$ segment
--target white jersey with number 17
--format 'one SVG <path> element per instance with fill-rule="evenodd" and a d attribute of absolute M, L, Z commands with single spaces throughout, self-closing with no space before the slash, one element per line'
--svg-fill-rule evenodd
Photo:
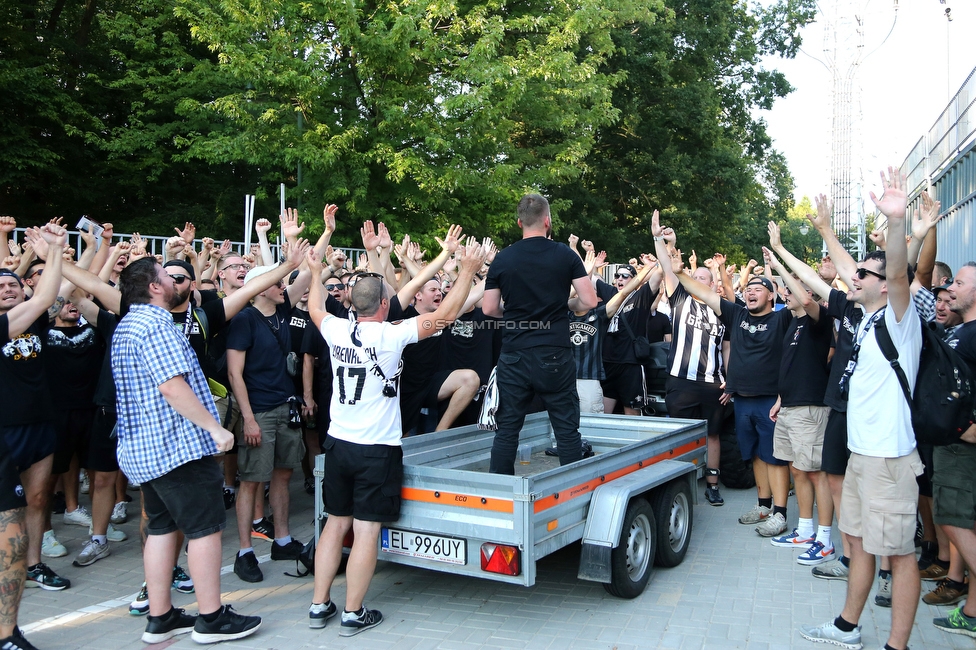
<path fill-rule="evenodd" d="M 412 319 L 395 323 L 356 322 L 329 316 L 322 323 L 321 332 L 327 344 L 333 370 L 333 394 L 330 407 L 331 424 L 328 433 L 334 438 L 358 444 L 401 445 L 401 423 L 398 397 L 383 396 L 383 381 L 377 367 L 388 380 L 397 376 L 401 365 L 401 355 L 404 348 L 418 340 L 417 324 Z"/>

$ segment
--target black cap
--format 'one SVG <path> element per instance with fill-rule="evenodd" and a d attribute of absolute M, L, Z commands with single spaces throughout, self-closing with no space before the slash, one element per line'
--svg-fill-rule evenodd
<path fill-rule="evenodd" d="M 174 266 L 179 267 L 184 270 L 191 281 L 195 281 L 195 274 L 193 266 L 184 260 L 173 259 L 166 262 L 163 266 L 165 268 Z"/>

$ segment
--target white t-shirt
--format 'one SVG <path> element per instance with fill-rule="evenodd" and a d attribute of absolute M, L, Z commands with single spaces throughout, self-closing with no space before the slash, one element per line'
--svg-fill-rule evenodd
<path fill-rule="evenodd" d="M 402 364 L 401 355 L 405 346 L 418 341 L 417 323 L 412 319 L 395 323 L 356 322 L 329 316 L 322 322 L 321 332 L 328 346 L 333 372 L 333 394 L 330 407 L 331 424 L 328 433 L 335 438 L 354 443 L 368 445 L 375 444 L 399 446 L 401 442 L 401 423 L 398 397 L 383 396 L 383 380 L 375 370 L 376 365 L 388 380 L 398 376 Z M 357 341 L 352 339 L 354 331 Z"/>
<path fill-rule="evenodd" d="M 869 330 L 863 337 L 855 369 L 850 379 L 848 406 L 848 446 L 852 452 L 868 456 L 887 458 L 902 457 L 912 452 L 916 445 L 909 405 L 895 372 L 877 344 L 876 333 Z M 914 306 L 910 303 L 901 321 L 897 323 L 893 309 L 886 308 L 884 318 L 887 329 L 899 355 L 899 362 L 904 371 L 913 393 L 916 380 L 922 343 L 921 322 Z M 859 324 L 855 336 L 856 342 L 872 318 L 872 313 L 865 315 Z"/>

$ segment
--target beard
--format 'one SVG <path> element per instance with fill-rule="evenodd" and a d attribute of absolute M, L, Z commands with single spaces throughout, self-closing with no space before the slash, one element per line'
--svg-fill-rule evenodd
<path fill-rule="evenodd" d="M 166 301 L 169 311 L 183 304 L 188 299 L 190 292 L 189 283 L 187 283 L 187 289 L 182 292 L 178 290 L 174 287 L 171 294 L 166 296 Z"/>

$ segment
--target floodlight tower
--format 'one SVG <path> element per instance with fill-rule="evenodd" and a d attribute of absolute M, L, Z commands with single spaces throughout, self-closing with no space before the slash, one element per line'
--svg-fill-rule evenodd
<path fill-rule="evenodd" d="M 859 139 L 861 116 L 859 71 L 861 63 L 874 51 L 865 53 L 865 19 L 869 12 L 870 1 L 830 0 L 819 5 L 824 22 L 824 62 L 831 74 L 832 115 L 830 176 L 831 180 L 831 197 L 834 203 L 833 228 L 843 246 L 857 259 L 861 259 L 866 251 L 865 217 L 862 198 L 861 149 Z M 892 0 L 896 18 L 899 0 Z M 894 27 L 893 21 L 889 35 Z"/>

